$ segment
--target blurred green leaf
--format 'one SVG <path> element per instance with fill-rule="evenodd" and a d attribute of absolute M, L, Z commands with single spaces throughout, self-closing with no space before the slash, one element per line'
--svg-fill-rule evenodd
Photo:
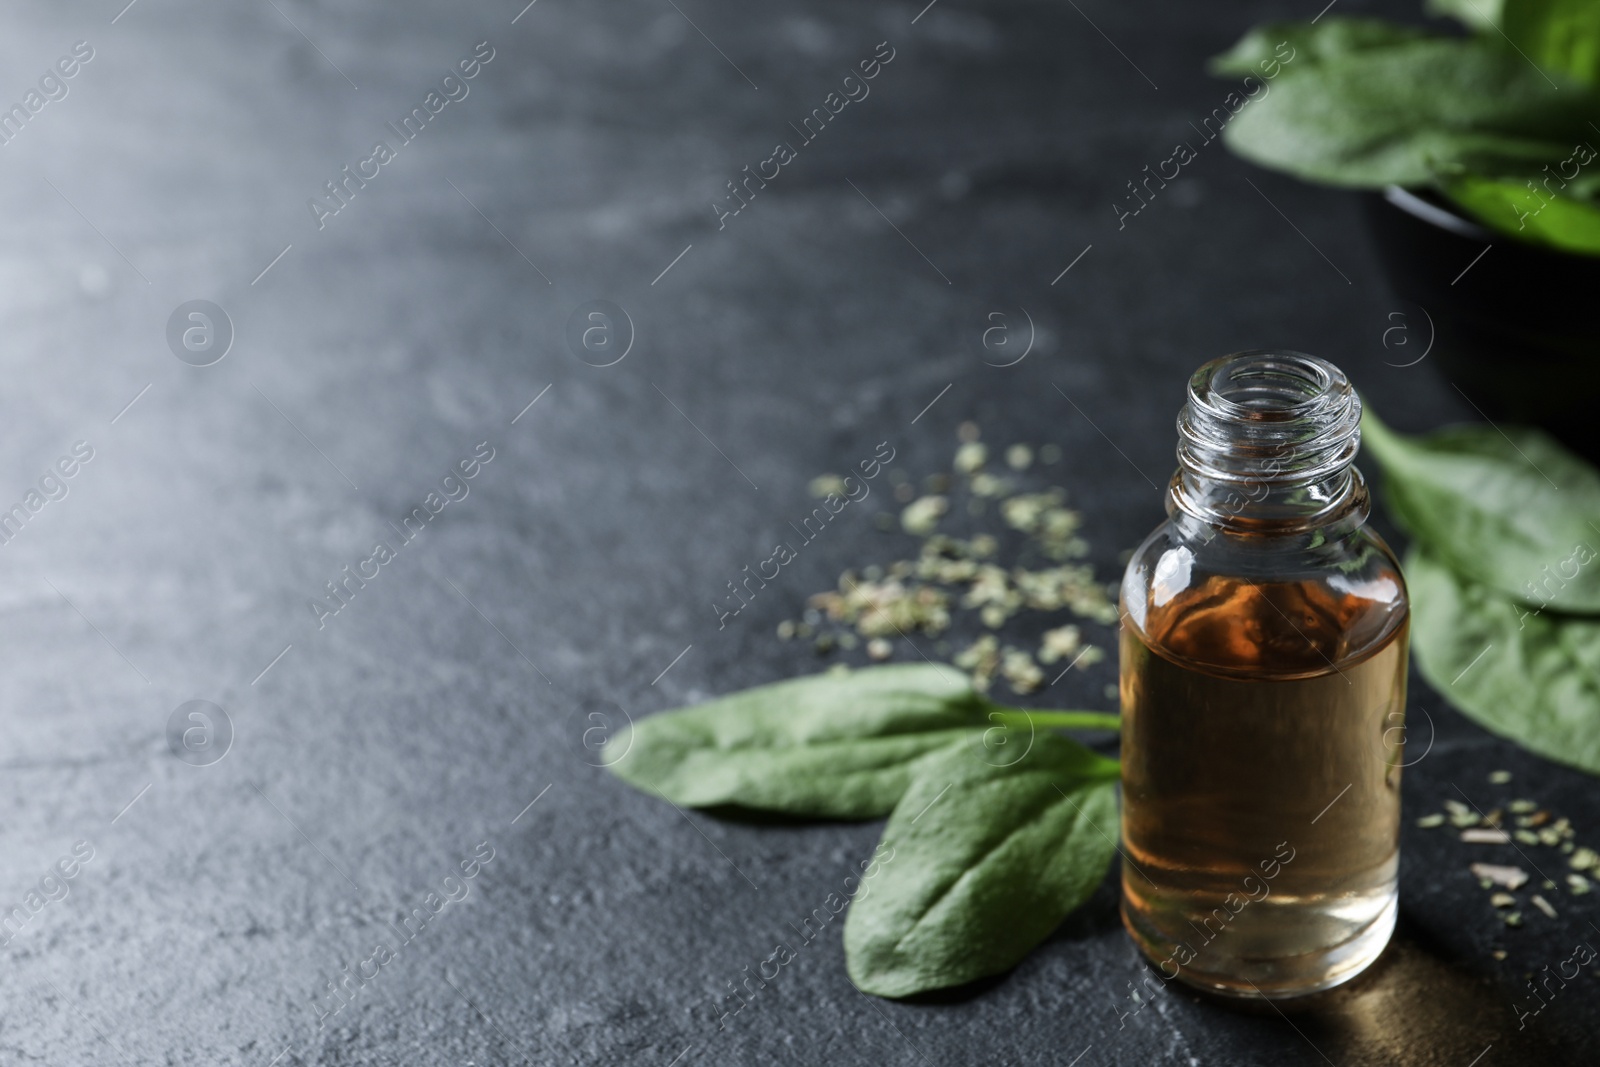
<path fill-rule="evenodd" d="M 1253 28 L 1230 49 L 1209 61 L 1208 68 L 1212 74 L 1240 76 L 1263 73 L 1263 64 L 1277 63 L 1285 70 L 1299 70 L 1347 55 L 1425 39 L 1424 31 L 1376 19 L 1330 17 L 1316 25 L 1304 22 L 1274 22 Z"/>
<path fill-rule="evenodd" d="M 1424 7 L 1429 15 L 1455 18 L 1471 29 L 1493 33 L 1498 30 L 1506 0 L 1428 0 Z"/>
<path fill-rule="evenodd" d="M 1485 728 L 1547 758 L 1597 775 L 1600 770 L 1600 620 L 1537 612 L 1456 574 L 1425 549 L 1414 546 L 1404 563 L 1413 611 L 1412 647 L 1421 673 L 1449 702 Z"/>
<path fill-rule="evenodd" d="M 1471 215 L 1493 228 L 1528 241 L 1576 253 L 1600 255 L 1600 206 L 1559 192 L 1547 200 L 1530 189 L 1527 181 L 1463 176 L 1443 179 L 1442 183 L 1448 196 Z"/>
<path fill-rule="evenodd" d="M 1533 63 L 1591 85 L 1600 84 L 1600 4 L 1592 0 L 1505 0 L 1500 27 L 1512 43 Z"/>
<path fill-rule="evenodd" d="M 1446 428 L 1422 437 L 1404 437 L 1387 428 L 1367 405 L 1362 424 L 1362 447 L 1383 467 L 1385 499 L 1394 518 L 1433 555 L 1470 580 L 1486 584 L 1503 595 L 1565 611 L 1600 612 L 1600 554 L 1593 546 L 1600 543 L 1600 473 L 1543 433 L 1528 427 L 1473 424 Z"/>
<path fill-rule="evenodd" d="M 1425 39 L 1348 53 L 1298 70 L 1292 62 L 1260 97 L 1242 108 L 1225 129 L 1226 143 L 1243 158 L 1311 180 L 1346 186 L 1429 185 L 1441 170 L 1505 175 L 1565 158 L 1572 144 L 1591 132 L 1586 120 L 1600 112 L 1600 95 L 1574 83 L 1555 88 L 1538 69 L 1508 48 L 1479 39 Z"/>

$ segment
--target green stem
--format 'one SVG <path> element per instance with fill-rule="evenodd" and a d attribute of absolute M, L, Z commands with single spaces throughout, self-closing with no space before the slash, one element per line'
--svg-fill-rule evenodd
<path fill-rule="evenodd" d="M 1024 709 L 1002 708 L 991 712 L 991 718 L 1004 725 L 1021 727 L 1031 725 L 1035 727 L 1081 729 L 1102 729 L 1115 731 L 1120 729 L 1120 716 L 1115 714 L 1084 711 L 1033 711 Z"/>

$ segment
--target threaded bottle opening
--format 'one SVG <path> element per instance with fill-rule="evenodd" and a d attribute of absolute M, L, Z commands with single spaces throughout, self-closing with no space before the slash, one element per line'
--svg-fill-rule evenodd
<path fill-rule="evenodd" d="M 1365 503 L 1364 487 L 1352 464 L 1359 448 L 1361 403 L 1345 374 L 1330 362 L 1303 353 L 1259 350 L 1232 354 L 1205 364 L 1189 380 L 1188 400 L 1177 419 L 1179 470 L 1171 486 L 1172 504 L 1198 519 L 1217 525 L 1309 525 L 1354 502 Z"/>

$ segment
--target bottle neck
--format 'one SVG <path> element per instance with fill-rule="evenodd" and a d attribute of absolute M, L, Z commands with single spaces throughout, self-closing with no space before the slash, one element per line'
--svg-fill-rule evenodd
<path fill-rule="evenodd" d="M 1235 533 L 1290 535 L 1337 525 L 1354 527 L 1363 524 L 1371 507 L 1364 480 L 1353 464 L 1359 446 L 1361 402 L 1342 371 L 1322 359 L 1294 352 L 1250 351 L 1223 357 L 1205 365 L 1190 379 L 1187 402 L 1178 417 L 1178 468 L 1168 488 L 1168 510 L 1176 522 Z"/>

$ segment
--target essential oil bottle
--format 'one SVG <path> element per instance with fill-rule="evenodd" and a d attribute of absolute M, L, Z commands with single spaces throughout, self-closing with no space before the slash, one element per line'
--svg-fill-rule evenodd
<path fill-rule="evenodd" d="M 1294 352 L 1250 351 L 1211 361 L 1193 375 L 1179 420 L 1178 468 L 1166 493 L 1168 519 L 1136 550 L 1121 586 L 1123 920 L 1133 939 L 1164 977 L 1227 996 L 1277 999 L 1312 993 L 1353 978 L 1381 955 L 1395 924 L 1409 600 L 1392 550 L 1365 524 L 1371 507 L 1366 483 L 1353 464 L 1359 445 L 1361 403 L 1344 374 L 1325 360 Z"/>

